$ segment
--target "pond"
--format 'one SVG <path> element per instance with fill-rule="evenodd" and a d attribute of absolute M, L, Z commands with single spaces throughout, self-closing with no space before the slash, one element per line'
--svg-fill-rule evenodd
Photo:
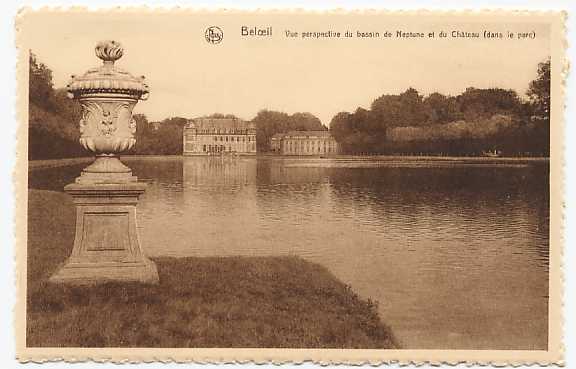
<path fill-rule="evenodd" d="M 125 159 L 139 179 L 150 184 L 138 205 L 138 226 L 142 246 L 149 257 L 168 256 L 296 255 L 323 265 L 362 297 L 377 301 L 381 319 L 390 325 L 404 348 L 423 349 L 547 349 L 549 233 L 549 166 L 546 161 L 476 162 L 394 161 L 303 158 L 245 157 L 233 158 L 152 157 Z M 78 175 L 84 164 L 30 171 L 30 186 L 62 191 L 62 187 Z"/>

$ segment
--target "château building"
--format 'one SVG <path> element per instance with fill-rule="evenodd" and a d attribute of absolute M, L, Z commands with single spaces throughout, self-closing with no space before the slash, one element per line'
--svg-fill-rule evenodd
<path fill-rule="evenodd" d="M 270 146 L 273 152 L 284 155 L 335 155 L 339 153 L 339 145 L 329 131 L 289 131 L 291 132 L 275 134 L 271 139 Z"/>
<path fill-rule="evenodd" d="M 248 155 L 256 154 L 256 128 L 254 123 L 245 121 L 235 118 L 200 118 L 190 120 L 183 129 L 183 155 L 195 155 L 199 156 L 206 155 L 235 154 Z"/>

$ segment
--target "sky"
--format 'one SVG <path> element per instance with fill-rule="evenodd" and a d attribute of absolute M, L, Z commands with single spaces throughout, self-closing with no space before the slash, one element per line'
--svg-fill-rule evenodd
<path fill-rule="evenodd" d="M 524 95 L 531 80 L 536 77 L 537 65 L 550 55 L 550 31 L 547 23 L 518 17 L 512 22 L 493 15 L 468 21 L 461 17 L 456 22 L 448 17 L 398 16 L 379 14 L 323 14 L 173 13 L 129 13 L 112 12 L 85 14 L 74 12 L 31 13 L 23 14 L 17 26 L 23 47 L 30 49 L 52 70 L 55 88 L 64 87 L 72 74 L 78 75 L 102 63 L 94 54 L 94 47 L 99 40 L 110 39 L 118 41 L 124 46 L 124 56 L 115 64 L 136 76 L 144 75 L 151 90 L 150 99 L 138 103 L 135 113 L 145 113 L 151 122 L 177 116 L 191 118 L 215 113 L 234 114 L 243 119 L 252 119 L 262 108 L 287 112 L 311 112 L 327 125 L 335 114 L 341 111 L 353 111 L 359 107 L 369 108 L 372 101 L 383 94 L 397 94 L 412 86 L 425 96 L 433 92 L 456 95 L 470 87 L 485 88 L 496 87 L 516 90 L 520 95 Z M 339 32 L 343 35 L 346 30 L 366 32 L 389 32 L 395 37 L 398 30 L 405 32 L 435 32 L 435 38 L 358 38 L 302 39 L 302 32 Z M 450 38 L 452 31 L 481 33 L 485 30 L 504 33 L 535 32 L 535 39 L 521 39 Z M 220 44 L 209 44 L 203 36 L 209 26 L 219 26 L 225 34 Z M 256 36 L 241 36 L 241 26 L 263 28 L 272 27 L 272 37 Z M 284 34 L 287 30 L 299 32 L 299 37 L 289 38 Z M 439 31 L 447 31 L 448 37 L 438 38 Z"/>

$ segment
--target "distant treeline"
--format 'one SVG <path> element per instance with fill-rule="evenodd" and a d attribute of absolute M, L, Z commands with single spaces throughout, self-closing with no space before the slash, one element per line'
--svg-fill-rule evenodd
<path fill-rule="evenodd" d="M 521 99 L 515 91 L 496 88 L 486 89 L 469 88 L 457 96 L 446 96 L 435 92 L 425 98 L 412 88 L 398 95 L 384 95 L 374 100 L 369 109 L 358 108 L 354 113 L 342 112 L 333 117 L 329 127 L 345 153 L 357 154 L 462 155 L 481 155 L 487 152 L 497 152 L 509 156 L 549 156 L 550 104 L 550 60 L 539 64 L 537 78 L 530 83 L 527 100 Z"/>
<path fill-rule="evenodd" d="M 435 92 L 425 98 L 412 88 L 399 95 L 384 95 L 375 100 L 369 109 L 358 108 L 354 113 L 343 112 L 336 115 L 331 122 L 330 129 L 345 153 L 362 154 L 423 154 L 446 155 L 478 155 L 485 151 L 500 151 L 505 155 L 549 155 L 549 145 L 550 61 L 539 64 L 538 78 L 531 83 L 528 93 L 529 100 L 523 101 L 513 90 L 469 88 L 459 96 L 445 96 Z M 29 158 L 33 160 L 92 155 L 80 146 L 78 124 L 80 117 L 80 107 L 77 101 L 67 99 L 65 89 L 53 89 L 52 71 L 31 53 L 30 58 L 29 99 Z M 131 153 L 143 155 L 178 155 L 182 153 L 182 139 L 183 129 L 188 119 L 180 117 L 167 118 L 159 122 L 149 122 L 144 114 L 134 114 L 137 125 L 137 142 Z M 262 110 L 252 120 L 257 126 L 257 148 L 260 153 L 270 151 L 270 138 L 277 133 L 283 133 L 293 130 L 327 130 L 318 118 L 309 113 L 297 113 L 290 115 L 282 112 Z M 212 114 L 213 118 L 230 118 L 234 115 Z"/>

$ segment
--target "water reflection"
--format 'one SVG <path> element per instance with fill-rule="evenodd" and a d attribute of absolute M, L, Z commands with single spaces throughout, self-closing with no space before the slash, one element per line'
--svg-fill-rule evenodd
<path fill-rule="evenodd" d="M 355 166 L 350 162 L 310 159 L 247 158 L 172 158 L 130 159 L 128 163 L 139 177 L 150 184 L 139 205 L 139 225 L 142 244 L 149 256 L 275 255 L 295 254 L 326 266 L 339 278 L 349 284 L 361 295 L 378 301 L 381 314 L 407 348 L 546 349 L 547 343 L 548 250 L 549 218 L 548 165 L 535 163 L 508 166 L 468 165 L 442 167 L 388 165 L 367 161 Z M 30 186 L 59 187 L 47 179 L 74 177 L 80 168 L 69 167 L 30 172 Z"/>
<path fill-rule="evenodd" d="M 368 241 L 355 243 L 355 252 L 352 256 L 363 266 L 355 272 L 342 267 L 343 279 L 364 280 L 356 285 L 362 293 L 374 293 L 374 287 L 380 291 L 383 314 L 394 321 L 399 330 L 406 333 L 401 337 L 409 346 L 429 348 L 457 347 L 464 348 L 488 348 L 501 347 L 546 348 L 548 237 L 548 198 L 540 195 L 546 192 L 546 177 L 530 174 L 531 169 L 494 168 L 410 169 L 386 169 L 377 173 L 364 170 L 332 170 L 331 184 L 341 206 L 334 208 L 334 218 L 341 220 L 337 226 L 343 237 L 349 232 L 365 230 L 369 235 L 382 234 L 382 238 L 370 237 Z M 427 315 L 425 327 L 413 317 Z M 525 340 L 525 329 L 531 330 L 535 335 Z M 345 228 L 352 213 L 354 226 Z M 434 337 L 429 334 L 432 329 L 440 334 Z M 387 282 L 377 286 L 374 280 Z M 396 303 L 400 298 L 405 303 L 400 306 Z M 350 245 L 342 244 L 343 251 Z"/>

